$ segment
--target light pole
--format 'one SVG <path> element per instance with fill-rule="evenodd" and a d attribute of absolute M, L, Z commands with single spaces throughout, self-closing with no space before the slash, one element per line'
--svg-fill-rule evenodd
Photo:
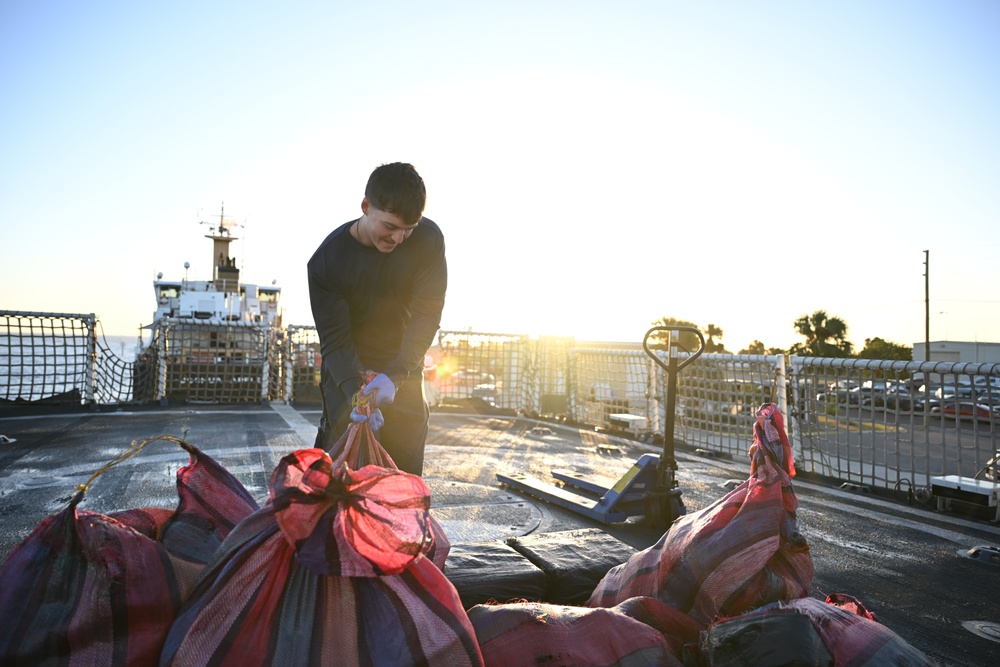
<path fill-rule="evenodd" d="M 924 275 L 925 279 L 925 337 L 924 360 L 925 362 L 930 360 L 930 336 L 929 334 L 930 328 L 929 279 L 929 250 L 925 250 L 925 271 Z"/>

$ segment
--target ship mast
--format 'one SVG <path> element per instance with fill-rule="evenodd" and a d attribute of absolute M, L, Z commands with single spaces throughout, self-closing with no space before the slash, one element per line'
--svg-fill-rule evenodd
<path fill-rule="evenodd" d="M 213 280 L 218 291 L 229 293 L 235 293 L 239 291 L 239 271 L 234 258 L 229 255 L 229 246 L 232 241 L 238 240 L 238 237 L 232 236 L 231 229 L 237 224 L 233 221 L 225 219 L 223 202 L 220 214 L 218 227 L 210 227 L 210 233 L 205 237 L 213 240 L 213 254 L 212 258 L 213 272 Z M 200 224 L 212 224 L 206 222 Z"/>

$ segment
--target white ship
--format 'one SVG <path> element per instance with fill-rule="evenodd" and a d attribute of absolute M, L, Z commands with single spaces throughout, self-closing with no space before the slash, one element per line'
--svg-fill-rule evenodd
<path fill-rule="evenodd" d="M 159 398 L 204 402 L 263 401 L 274 391 L 282 373 L 278 361 L 277 349 L 284 337 L 280 304 L 281 288 L 275 285 L 263 286 L 240 282 L 240 270 L 230 252 L 231 243 L 239 239 L 232 234 L 237 223 L 225 217 L 223 208 L 217 225 L 212 225 L 206 237 L 212 241 L 212 280 L 164 280 L 161 272 L 153 283 L 156 305 L 152 323 L 145 328 L 152 330 L 151 342 L 140 357 L 136 381 L 136 397 L 140 399 Z"/>
<path fill-rule="evenodd" d="M 162 272 L 153 283 L 157 306 L 153 316 L 153 323 L 169 318 L 215 324 L 233 322 L 264 323 L 281 328 L 280 296 L 281 288 L 274 285 L 266 286 L 240 283 L 240 271 L 234 258 L 230 256 L 230 244 L 239 239 L 231 233 L 236 224 L 234 220 L 224 218 L 224 207 L 217 226 L 212 226 L 206 237 L 213 242 L 212 256 L 213 276 L 211 280 L 162 280 Z"/>

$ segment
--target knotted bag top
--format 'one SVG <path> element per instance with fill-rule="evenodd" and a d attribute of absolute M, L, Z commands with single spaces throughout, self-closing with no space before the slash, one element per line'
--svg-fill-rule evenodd
<path fill-rule="evenodd" d="M 295 548 L 299 562 L 314 573 L 332 576 L 360 576 L 367 577 L 400 573 L 418 557 L 433 539 L 430 524 L 430 491 L 420 477 L 394 469 L 368 465 L 354 471 L 344 462 L 335 467 L 329 454 L 321 448 L 298 450 L 282 458 L 271 477 L 270 498 L 281 533 Z"/>

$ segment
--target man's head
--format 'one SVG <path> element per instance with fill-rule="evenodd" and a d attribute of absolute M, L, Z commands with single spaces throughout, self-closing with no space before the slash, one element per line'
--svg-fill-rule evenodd
<path fill-rule="evenodd" d="M 380 166 L 373 171 L 369 178 L 365 191 L 365 199 L 378 210 L 394 214 L 400 218 L 405 225 L 414 225 L 421 219 L 426 200 L 426 192 L 423 180 L 411 164 L 398 162 Z"/>
<path fill-rule="evenodd" d="M 370 176 L 361 207 L 364 215 L 357 224 L 356 237 L 363 245 L 374 247 L 383 253 L 388 253 L 408 238 L 421 219 L 426 196 L 423 181 L 412 165 L 404 163 L 393 163 L 380 166 Z"/>

